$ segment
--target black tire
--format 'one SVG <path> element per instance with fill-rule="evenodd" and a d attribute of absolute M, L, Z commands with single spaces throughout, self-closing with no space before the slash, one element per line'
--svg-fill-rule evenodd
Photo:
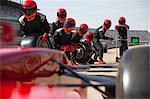
<path fill-rule="evenodd" d="M 50 40 L 48 36 L 47 39 L 45 43 L 43 44 L 42 40 L 42 36 L 40 36 L 36 38 L 35 48 L 36 47 L 48 48 L 52 49 L 52 45 Z"/>
<path fill-rule="evenodd" d="M 93 52 L 90 46 L 83 42 L 81 43 L 79 43 L 78 46 L 77 51 L 75 53 L 75 58 L 76 62 L 78 62 L 80 64 L 85 64 L 89 62 L 92 56 Z"/>
<path fill-rule="evenodd" d="M 106 96 L 107 97 L 103 96 L 104 99 L 115 99 L 116 95 L 115 94 L 116 90 L 116 86 L 105 86 L 105 93 L 109 94 L 111 97 L 111 98 L 109 96 L 109 98 Z"/>
<path fill-rule="evenodd" d="M 27 36 L 23 38 L 21 42 L 21 46 L 25 46 L 36 47 L 51 48 L 52 48 L 51 42 L 50 41 L 48 37 L 46 41 L 43 45 L 42 38 L 42 36 L 35 37 L 31 36 Z M 29 42 L 24 44 L 23 42 L 25 42 L 27 41 Z"/>

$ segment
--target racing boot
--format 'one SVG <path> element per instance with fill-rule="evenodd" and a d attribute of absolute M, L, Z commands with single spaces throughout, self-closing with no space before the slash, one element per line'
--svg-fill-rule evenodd
<path fill-rule="evenodd" d="M 122 61 L 121 60 L 121 55 L 118 59 L 118 62 Z"/>
<path fill-rule="evenodd" d="M 97 59 L 97 58 L 94 57 L 94 62 L 99 62 Z"/>
<path fill-rule="evenodd" d="M 105 64 L 107 63 L 103 61 L 103 58 L 99 58 L 99 62 L 98 60 L 99 64 Z"/>
<path fill-rule="evenodd" d="M 94 64 L 94 60 L 91 58 L 88 63 L 90 64 Z"/>

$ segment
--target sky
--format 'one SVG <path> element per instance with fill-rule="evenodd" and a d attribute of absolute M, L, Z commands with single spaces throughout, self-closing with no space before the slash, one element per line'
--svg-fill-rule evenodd
<path fill-rule="evenodd" d="M 71 17 L 75 19 L 77 28 L 80 24 L 84 23 L 89 24 L 87 25 L 91 28 L 96 28 L 102 25 L 104 20 L 106 19 L 110 19 L 112 22 L 111 30 L 112 29 L 114 29 L 115 25 L 118 24 L 118 20 L 120 16 L 124 16 L 126 18 L 126 22 L 130 27 L 131 30 L 148 30 L 150 33 L 150 0 L 35 0 L 37 3 L 38 8 L 41 9 L 38 11 L 46 15 L 47 18 L 50 23 L 54 21 L 56 18 L 56 13 L 59 8 L 65 8 L 67 12 L 67 17 Z M 17 0 L 13 0 L 16 1 L 18 1 Z"/>

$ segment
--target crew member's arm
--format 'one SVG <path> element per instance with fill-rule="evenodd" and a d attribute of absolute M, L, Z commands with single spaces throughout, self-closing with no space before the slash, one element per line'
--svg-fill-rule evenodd
<path fill-rule="evenodd" d="M 25 35 L 29 32 L 25 29 L 25 25 L 26 25 L 24 20 L 24 16 L 21 16 L 18 20 L 18 21 L 20 25 L 19 24 L 20 27 L 18 35 L 19 33 L 19 36 L 21 36 Z"/>
<path fill-rule="evenodd" d="M 54 41 L 54 45 L 56 49 L 59 49 L 60 45 L 61 41 L 60 43 L 61 39 L 60 41 L 61 37 L 58 31 L 55 31 L 54 35 L 53 36 Z"/>
<path fill-rule="evenodd" d="M 45 29 L 45 33 L 49 33 L 50 29 L 50 26 L 46 18 L 46 15 L 45 18 L 43 22 L 43 25 Z"/>
<path fill-rule="evenodd" d="M 101 37 L 101 39 L 109 40 L 111 38 L 106 36 L 105 37 L 105 32 L 101 31 L 99 32 L 101 33 L 99 33 Z"/>
<path fill-rule="evenodd" d="M 54 21 L 52 24 L 51 22 L 51 26 L 50 31 L 51 35 L 55 35 L 54 34 L 56 30 L 56 25 Z"/>
<path fill-rule="evenodd" d="M 48 35 L 50 31 L 50 26 L 47 20 L 45 15 L 38 13 L 38 14 L 40 17 L 40 19 L 44 28 L 44 32 L 42 38 L 42 42 L 45 43 L 47 39 Z"/>

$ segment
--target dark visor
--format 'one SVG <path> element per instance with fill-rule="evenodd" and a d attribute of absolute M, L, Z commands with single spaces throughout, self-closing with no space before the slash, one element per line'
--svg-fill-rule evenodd
<path fill-rule="evenodd" d="M 37 11 L 34 9 L 23 9 L 23 12 L 28 16 L 29 16 L 35 12 Z"/>
<path fill-rule="evenodd" d="M 75 27 L 75 25 L 67 21 L 65 21 L 64 24 L 65 27 L 66 25 L 66 28 Z"/>
<path fill-rule="evenodd" d="M 58 17 L 63 19 L 66 18 L 66 13 L 62 13 L 60 14 L 58 13 L 57 15 Z"/>
<path fill-rule="evenodd" d="M 107 22 L 109 23 L 104 25 L 108 28 L 110 28 L 111 24 L 111 22 Z"/>
<path fill-rule="evenodd" d="M 121 24 L 124 24 L 125 22 L 125 20 L 119 20 L 120 25 Z"/>
<path fill-rule="evenodd" d="M 81 32 L 82 33 L 84 34 L 88 31 L 82 28 L 80 28 L 79 29 Z"/>

